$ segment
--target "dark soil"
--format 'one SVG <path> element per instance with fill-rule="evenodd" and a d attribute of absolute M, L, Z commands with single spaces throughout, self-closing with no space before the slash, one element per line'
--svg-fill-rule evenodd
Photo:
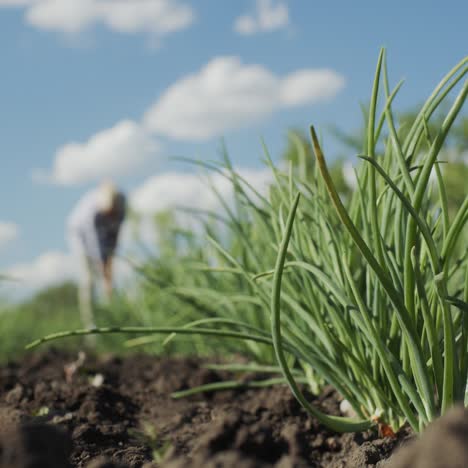
<path fill-rule="evenodd" d="M 171 392 L 232 377 L 217 371 L 207 370 L 200 359 L 159 358 L 145 355 L 124 357 L 84 357 L 53 350 L 28 355 L 20 362 L 0 366 L 0 468 L 61 468 L 76 467 L 99 468 L 150 467 L 161 466 L 167 468 L 204 467 L 275 467 L 279 468 L 298 467 L 449 467 L 468 466 L 468 419 L 466 411 L 460 410 L 457 417 L 445 425 L 442 433 L 449 438 L 449 450 L 443 458 L 445 465 L 418 464 L 421 440 L 394 458 L 396 464 L 385 462 L 397 446 L 412 438 L 408 431 L 401 431 L 396 438 L 379 438 L 376 432 L 338 435 L 324 428 L 306 414 L 284 386 L 253 390 L 230 390 L 175 400 L 170 397 Z M 331 388 L 313 402 L 330 414 L 339 414 L 339 397 Z M 443 440 L 434 430 L 430 445 L 440 456 L 445 450 L 436 444 Z M 463 465 L 450 464 L 447 457 L 453 454 Z M 424 449 L 431 461 L 436 456 Z"/>

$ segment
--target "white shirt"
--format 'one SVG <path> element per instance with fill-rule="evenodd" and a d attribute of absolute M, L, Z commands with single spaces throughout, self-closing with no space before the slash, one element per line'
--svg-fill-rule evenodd
<path fill-rule="evenodd" d="M 114 251 L 119 229 L 124 217 L 125 207 L 125 197 L 120 193 L 121 203 L 116 217 L 110 218 L 101 215 L 100 208 L 100 192 L 98 188 L 86 193 L 78 202 L 73 209 L 67 220 L 67 228 L 71 243 L 74 249 L 80 249 L 81 252 L 95 261 L 101 261 Z"/>

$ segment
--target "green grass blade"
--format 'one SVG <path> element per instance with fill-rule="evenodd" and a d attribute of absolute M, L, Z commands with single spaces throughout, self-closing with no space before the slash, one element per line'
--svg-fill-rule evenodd
<path fill-rule="evenodd" d="M 293 225 L 294 219 L 300 196 L 298 193 L 293 203 L 286 225 L 286 230 L 279 250 L 275 269 L 274 282 L 271 303 L 272 334 L 274 347 L 278 362 L 282 370 L 284 377 L 288 383 L 295 397 L 308 412 L 322 423 L 331 429 L 340 432 L 353 432 L 366 430 L 372 426 L 372 421 L 355 421 L 349 418 L 344 418 L 326 415 L 310 404 L 304 396 L 292 374 L 283 351 L 283 347 L 281 334 L 280 313 L 280 303 L 282 272 Z"/>

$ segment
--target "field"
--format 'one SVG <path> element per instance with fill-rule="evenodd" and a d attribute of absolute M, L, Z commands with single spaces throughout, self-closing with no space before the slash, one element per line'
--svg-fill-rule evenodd
<path fill-rule="evenodd" d="M 293 133 L 281 164 L 274 164 L 265 145 L 264 161 L 271 174 L 266 191 L 252 185 L 247 175 L 237 172 L 225 152 L 219 162 L 190 161 L 206 173 L 229 180 L 233 188 L 233 201 L 224 199 L 214 182 L 212 188 L 221 210 L 189 213 L 198 227 L 181 226 L 176 213 L 159 214 L 154 221 L 158 231 L 157 255 L 133 266 L 138 279 L 133 294 L 117 293 L 111 303 L 96 310 L 97 329 L 80 329 L 73 284 L 50 289 L 21 306 L 9 306 L 1 316 L 2 355 L 7 362 L 1 367 L 0 408 L 5 428 L 22 421 L 34 433 L 32 422 L 45 424 L 52 441 L 65 450 L 58 467 L 71 452 L 71 466 L 156 466 L 349 467 L 463 466 L 468 460 L 467 382 L 468 378 L 468 274 L 467 117 L 462 113 L 468 91 L 468 58 L 461 61 L 443 78 L 423 105 L 413 113 L 399 114 L 394 109 L 401 83 L 391 89 L 388 81 L 385 50 L 381 50 L 358 147 L 349 150 L 360 155 L 353 184 L 344 182 L 339 162 L 330 168 L 314 127 L 307 137 Z M 27 433 L 17 429 L 3 435 L 4 445 L 26 454 Z M 403 441 L 424 437 L 407 454 L 385 462 Z M 97 347 L 88 351 L 84 338 L 96 336 Z M 93 460 L 99 456 L 107 456 L 114 464 Z M 24 460 L 14 466 L 28 466 Z"/>

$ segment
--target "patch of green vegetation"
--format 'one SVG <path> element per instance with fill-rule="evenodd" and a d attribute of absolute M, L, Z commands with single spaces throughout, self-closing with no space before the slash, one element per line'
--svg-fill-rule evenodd
<path fill-rule="evenodd" d="M 25 345 L 38 336 L 71 328 L 80 328 L 81 324 L 77 298 L 77 285 L 72 282 L 64 282 L 64 283 L 48 287 L 38 292 L 31 297 L 19 303 L 4 303 L 0 308 L 0 360 L 4 361 L 22 355 L 25 351 Z M 125 296 L 117 293 L 110 305 L 96 305 L 96 319 L 98 325 L 108 325 L 119 326 L 129 323 L 134 323 L 138 317 L 135 303 L 130 304 Z M 95 351 L 117 351 L 122 352 L 121 338 L 109 335 L 98 341 Z M 68 349 L 75 349 L 83 346 L 83 337 L 58 343 L 58 346 Z"/>
<path fill-rule="evenodd" d="M 71 327 L 79 327 L 80 323 L 77 305 L 77 294 L 75 284 L 67 282 L 60 285 L 50 287 L 38 293 L 21 303 L 17 304 L 4 304 L 0 311 L 0 359 L 4 360 L 21 355 L 24 351 L 24 347 L 33 337 Z M 64 343 L 64 346 L 69 346 L 73 343 Z"/>

